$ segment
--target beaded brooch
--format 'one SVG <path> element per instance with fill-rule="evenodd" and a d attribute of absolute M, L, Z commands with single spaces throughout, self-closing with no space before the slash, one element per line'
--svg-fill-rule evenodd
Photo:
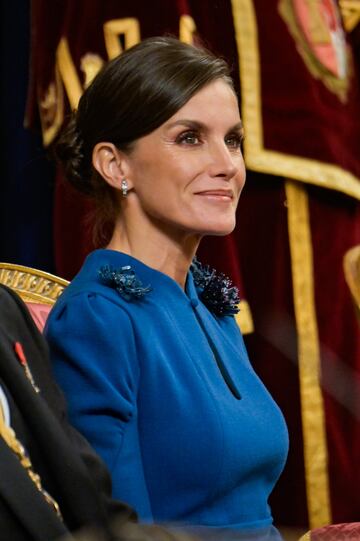
<path fill-rule="evenodd" d="M 234 315 L 239 312 L 238 305 L 240 301 L 238 288 L 232 285 L 231 279 L 222 273 L 218 274 L 216 270 L 207 265 L 202 265 L 195 256 L 191 265 L 190 269 L 193 275 L 194 282 L 202 302 L 216 315 L 221 316 Z"/>
<path fill-rule="evenodd" d="M 137 277 L 131 266 L 124 266 L 117 270 L 109 266 L 102 266 L 98 274 L 102 283 L 115 289 L 121 297 L 128 301 L 141 299 L 146 294 L 152 290 L 151 285 L 144 287 L 142 283 Z"/>
<path fill-rule="evenodd" d="M 233 286 L 231 280 L 222 273 L 217 274 L 216 270 L 209 267 L 208 265 L 203 266 L 195 257 L 190 268 L 192 273 L 195 285 L 201 300 L 214 314 L 219 316 L 234 315 L 239 311 L 238 305 L 240 300 L 237 287 Z M 150 285 L 144 287 L 141 281 L 137 278 L 135 273 L 131 266 L 124 266 L 117 270 L 109 266 L 102 266 L 98 273 L 101 282 L 106 285 L 115 289 L 126 301 L 139 300 L 153 289 Z"/>

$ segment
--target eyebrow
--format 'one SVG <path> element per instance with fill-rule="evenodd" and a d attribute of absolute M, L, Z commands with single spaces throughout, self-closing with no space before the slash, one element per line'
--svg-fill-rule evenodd
<path fill-rule="evenodd" d="M 195 120 L 185 119 L 181 119 L 179 120 L 174 122 L 168 125 L 168 129 L 176 126 L 181 125 L 194 129 L 206 130 L 207 126 L 201 122 Z M 228 130 L 230 131 L 243 131 L 243 125 L 241 121 L 234 125 Z"/>

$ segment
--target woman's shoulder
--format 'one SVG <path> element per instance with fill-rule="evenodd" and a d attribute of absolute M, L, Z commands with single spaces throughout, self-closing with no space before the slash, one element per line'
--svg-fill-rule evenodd
<path fill-rule="evenodd" d="M 88 256 L 79 272 L 65 289 L 50 312 L 45 331 L 49 333 L 49 328 L 53 328 L 61 320 L 69 325 L 73 322 L 77 328 L 84 322 L 93 319 L 109 321 L 114 312 L 117 312 L 116 316 L 118 321 L 123 315 L 123 319 L 128 319 L 131 308 L 131 303 L 127 302 L 116 287 L 116 284 L 110 282 L 105 275 L 109 268 L 106 256 L 106 250 L 97 250 Z"/>
<path fill-rule="evenodd" d="M 75 319 L 79 317 L 83 319 L 89 313 L 93 312 L 99 316 L 115 310 L 124 311 L 125 306 L 118 294 L 114 290 L 99 282 L 93 279 L 82 280 L 74 279 L 64 291 L 55 304 L 49 315 L 47 327 L 54 320 L 64 316 L 64 314 L 70 315 Z"/>
<path fill-rule="evenodd" d="M 119 348 L 121 348 L 121 358 L 134 358 L 136 349 L 135 340 L 138 325 L 130 306 L 122 301 L 117 294 L 110 289 L 89 281 L 78 287 L 65 292 L 50 312 L 45 328 L 45 333 L 52 355 L 53 361 L 58 360 L 59 352 L 66 358 L 76 359 L 76 363 L 86 365 L 90 359 L 94 366 L 98 366 L 98 361 L 104 362 L 105 357 L 110 360 L 119 355 Z M 111 372 L 111 367 L 106 368 Z"/>
<path fill-rule="evenodd" d="M 90 253 L 85 260 L 80 270 L 61 295 L 54 308 L 55 312 L 69 303 L 74 303 L 78 305 L 85 301 L 90 297 L 97 297 L 103 300 L 105 304 L 115 304 L 119 306 L 125 306 L 124 300 L 127 300 L 123 292 L 131 289 L 132 282 L 130 268 L 126 263 L 126 256 L 120 253 L 116 254 L 116 258 L 117 264 L 114 265 L 114 251 L 103 249 L 99 249 Z"/>

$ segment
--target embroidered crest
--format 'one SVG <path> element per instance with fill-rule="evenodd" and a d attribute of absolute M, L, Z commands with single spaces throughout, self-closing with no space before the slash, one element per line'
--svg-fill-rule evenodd
<path fill-rule="evenodd" d="M 327 88 L 338 96 L 341 101 L 345 103 L 349 86 L 350 64 L 350 52 L 347 46 L 345 33 L 342 24 L 340 12 L 335 0 L 280 0 L 278 9 L 296 43 L 297 48 L 311 74 L 316 78 L 321 80 Z"/>

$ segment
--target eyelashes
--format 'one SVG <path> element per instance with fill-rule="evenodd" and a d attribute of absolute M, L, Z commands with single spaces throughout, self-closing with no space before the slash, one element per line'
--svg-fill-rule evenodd
<path fill-rule="evenodd" d="M 177 136 L 175 140 L 176 144 L 192 146 L 200 145 L 203 141 L 202 135 L 198 131 L 194 130 L 188 130 L 181 133 Z M 226 135 L 224 139 L 225 144 L 232 150 L 243 150 L 244 135 L 242 133 L 234 132 Z"/>
<path fill-rule="evenodd" d="M 195 145 L 200 143 L 201 141 L 199 133 L 194 130 L 187 130 L 187 131 L 180 133 L 176 138 L 176 143 L 181 144 Z"/>
<path fill-rule="evenodd" d="M 232 133 L 234 134 L 230 134 L 225 137 L 225 142 L 228 147 L 234 149 L 234 150 L 238 149 L 243 150 L 243 146 L 244 140 L 245 138 L 243 134 L 237 133 Z"/>

